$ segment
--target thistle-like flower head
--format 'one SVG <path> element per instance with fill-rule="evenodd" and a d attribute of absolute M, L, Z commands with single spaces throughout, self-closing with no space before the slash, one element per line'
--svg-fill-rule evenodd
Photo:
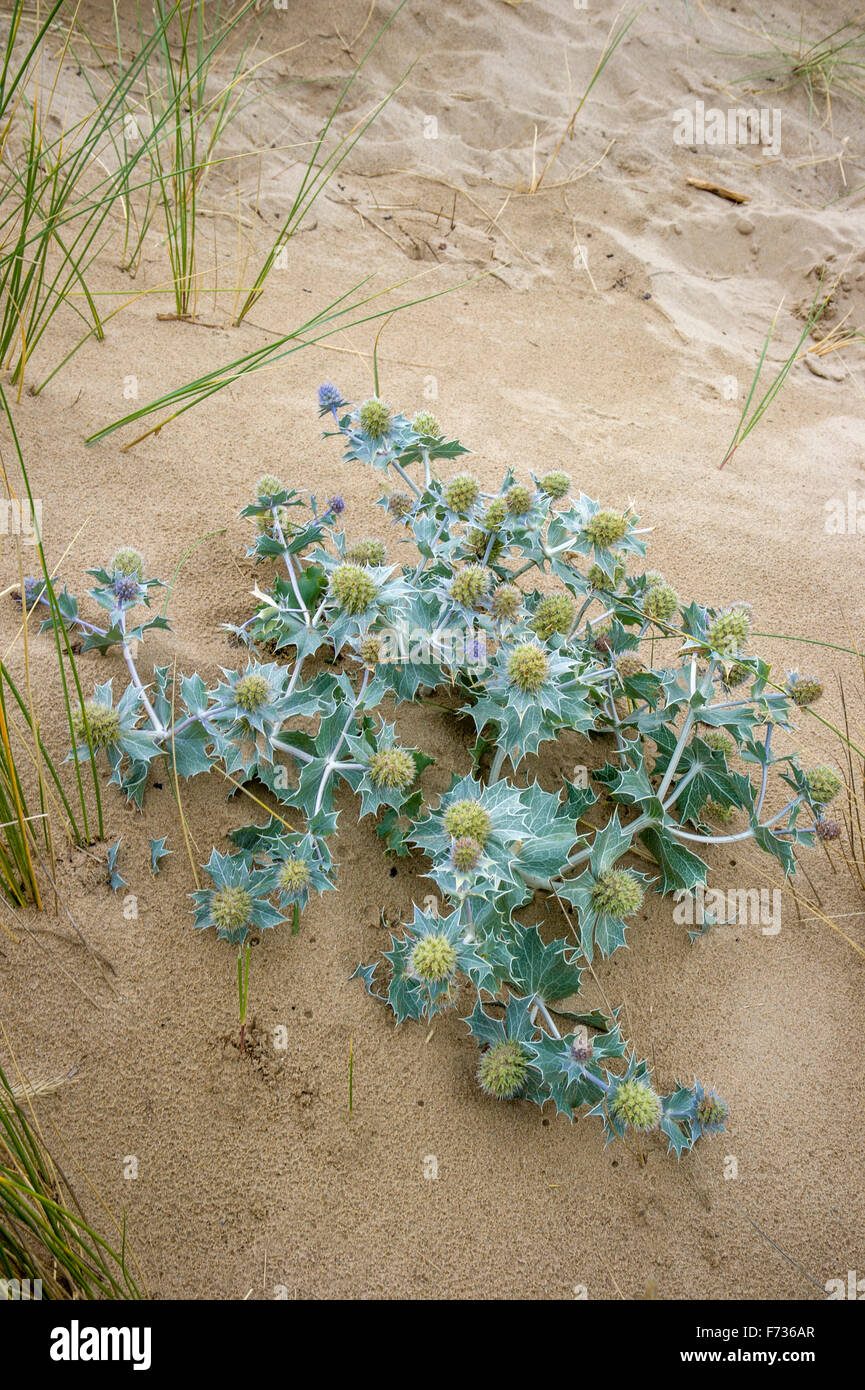
<path fill-rule="evenodd" d="M 526 1081 L 529 1063 L 529 1055 L 517 1040 L 507 1039 L 494 1044 L 485 1051 L 481 1057 L 477 1075 L 481 1088 L 487 1095 L 499 1099 L 512 1099 L 522 1091 Z"/>
<path fill-rule="evenodd" d="M 358 649 L 358 654 L 365 665 L 370 668 L 374 667 L 380 662 L 382 653 L 382 643 L 380 638 L 374 634 L 369 634 L 362 641 Z"/>
<path fill-rule="evenodd" d="M 591 891 L 592 902 L 598 911 L 621 917 L 632 915 L 642 906 L 645 894 L 643 886 L 633 873 L 628 870 L 609 869 L 601 873 Z"/>
<path fill-rule="evenodd" d="M 491 596 L 490 607 L 493 616 L 500 621 L 513 621 L 519 613 L 523 596 L 521 591 L 516 585 L 505 584 L 498 587 Z"/>
<path fill-rule="evenodd" d="M 827 765 L 817 765 L 806 773 L 806 782 L 811 801 L 816 804 L 821 806 L 829 803 L 836 798 L 842 787 L 843 782 L 841 777 L 836 770 Z"/>
<path fill-rule="evenodd" d="M 616 671 L 624 680 L 637 675 L 645 669 L 643 662 L 635 651 L 625 651 L 615 658 Z"/>
<path fill-rule="evenodd" d="M 743 683 L 747 680 L 753 680 L 754 673 L 748 666 L 738 662 L 734 662 L 728 670 L 724 679 L 724 684 L 729 688 L 735 688 Z"/>
<path fill-rule="evenodd" d="M 196 905 L 194 926 L 203 930 L 211 926 L 216 927 L 218 937 L 237 945 L 245 941 L 251 929 L 270 929 L 285 919 L 269 900 L 269 895 L 277 884 L 274 869 L 252 870 L 240 855 L 221 855 L 215 848 L 205 869 L 213 882 L 213 888 L 195 890 L 191 895 Z"/>
<path fill-rule="evenodd" d="M 616 545 L 626 536 L 628 525 L 626 517 L 622 514 L 610 509 L 602 509 L 592 515 L 587 521 L 584 529 L 594 546 L 600 549 L 608 549 Z"/>
<path fill-rule="evenodd" d="M 721 1098 L 713 1088 L 712 1090 L 697 1095 L 695 1110 L 696 1118 L 703 1130 L 711 1134 L 723 1131 L 730 1112 L 729 1104 Z"/>
<path fill-rule="evenodd" d="M 470 873 L 477 867 L 482 855 L 482 848 L 479 842 L 471 836 L 464 835 L 452 842 L 451 859 L 454 869 L 458 872 L 464 874 Z"/>
<path fill-rule="evenodd" d="M 486 531 L 495 531 L 503 525 L 507 516 L 507 503 L 505 497 L 495 497 L 489 501 L 483 515 L 483 526 Z"/>
<path fill-rule="evenodd" d="M 133 577 L 139 581 L 143 578 L 144 570 L 144 559 L 140 552 L 131 547 L 122 547 L 115 552 L 109 567 L 113 573 Z"/>
<path fill-rule="evenodd" d="M 709 729 L 701 733 L 702 740 L 712 749 L 729 756 L 733 751 L 734 746 L 732 738 L 721 729 Z"/>
<path fill-rule="evenodd" d="M 645 587 L 647 590 L 661 586 L 666 582 L 663 575 L 657 571 L 645 571 L 641 577 Z"/>
<path fill-rule="evenodd" d="M 701 811 L 702 815 L 722 825 L 729 825 L 735 818 L 735 807 L 730 804 L 719 802 L 710 798 L 704 804 Z"/>
<path fill-rule="evenodd" d="M 377 788 L 405 790 L 412 784 L 417 774 L 417 768 L 414 759 L 410 753 L 400 747 L 388 747 L 372 753 L 369 760 L 369 778 Z"/>
<path fill-rule="evenodd" d="M 337 495 L 330 498 L 327 509 L 330 514 L 337 515 L 341 514 L 345 508 L 345 502 L 343 498 Z"/>
<path fill-rule="evenodd" d="M 454 841 L 470 837 L 482 850 L 493 830 L 489 814 L 479 801 L 469 798 L 464 798 L 456 801 L 448 807 L 443 816 L 443 826 Z"/>
<path fill-rule="evenodd" d="M 339 409 L 345 402 L 340 391 L 333 383 L 328 382 L 319 386 L 317 394 L 320 413 Z"/>
<path fill-rule="evenodd" d="M 480 485 L 477 479 L 471 473 L 463 473 L 455 476 L 448 485 L 445 491 L 445 499 L 450 509 L 460 515 L 465 515 L 477 501 L 480 494 Z"/>
<path fill-rule="evenodd" d="M 814 703 L 822 697 L 824 690 L 822 683 L 817 679 L 798 675 L 795 671 L 788 676 L 787 689 L 791 700 L 799 707 L 807 707 Z"/>
<path fill-rule="evenodd" d="M 263 475 L 257 482 L 255 486 L 255 495 L 259 501 L 264 501 L 286 490 L 285 485 L 281 480 L 274 475 Z"/>
<path fill-rule="evenodd" d="M 287 858 L 280 867 L 278 878 L 278 885 L 284 896 L 300 895 L 309 887 L 311 876 L 309 864 L 305 859 L 296 856 Z"/>
<path fill-rule="evenodd" d="M 416 414 L 412 421 L 412 428 L 417 435 L 439 439 L 443 434 L 436 418 L 431 412 L 421 411 Z"/>
<path fill-rule="evenodd" d="M 445 934 L 429 933 L 420 937 L 412 950 L 410 958 L 410 969 L 413 974 L 430 983 L 439 983 L 452 975 L 457 963 L 457 955 L 455 947 Z"/>
<path fill-rule="evenodd" d="M 228 884 L 213 892 L 211 902 L 211 914 L 219 934 L 233 939 L 240 933 L 245 933 L 249 924 L 253 901 L 251 893 L 244 886 Z"/>
<path fill-rule="evenodd" d="M 600 565 L 595 564 L 590 567 L 587 573 L 587 581 L 593 588 L 607 590 L 616 589 L 624 576 L 625 572 L 625 566 L 618 562 L 614 567 L 612 579 Z"/>
<path fill-rule="evenodd" d="M 740 656 L 744 651 L 750 632 L 752 619 L 750 605 L 739 603 L 720 612 L 708 625 L 706 636 L 708 644 L 726 658 L 730 659 Z"/>
<path fill-rule="evenodd" d="M 648 1132 L 656 1128 L 660 1121 L 662 1110 L 661 1099 L 648 1082 L 631 1079 L 621 1081 L 610 1101 L 610 1109 L 613 1115 L 639 1132 Z"/>
<path fill-rule="evenodd" d="M 363 612 L 374 600 L 378 591 L 378 587 L 366 568 L 352 563 L 341 563 L 330 576 L 329 592 L 342 609 L 353 615 Z"/>
<path fill-rule="evenodd" d="M 509 683 L 524 694 L 537 694 L 549 675 L 549 658 L 541 647 L 532 642 L 527 642 L 516 646 L 509 656 L 507 662 L 507 675 Z"/>
<path fill-rule="evenodd" d="M 543 491 L 554 500 L 558 500 L 567 495 L 570 490 L 572 483 L 570 476 L 563 471 L 555 470 L 543 476 L 540 480 L 540 486 Z"/>
<path fill-rule="evenodd" d="M 532 509 L 534 502 L 533 492 L 526 486 L 522 484 L 514 484 L 509 489 L 505 498 L 508 511 L 514 516 L 519 517 L 527 515 Z"/>
<path fill-rule="evenodd" d="M 452 599 L 463 607 L 472 608 L 487 594 L 490 582 L 489 572 L 482 565 L 470 564 L 457 571 L 450 583 L 449 593 Z"/>
<path fill-rule="evenodd" d="M 130 575 L 118 574 L 113 583 L 113 591 L 119 603 L 133 602 L 139 595 L 140 587 L 138 580 Z"/>
<path fill-rule="evenodd" d="M 83 711 L 80 707 L 72 712 L 73 730 L 77 744 L 87 744 L 87 732 L 85 724 L 85 714 L 90 733 L 90 740 L 95 751 L 107 747 L 116 741 L 120 732 L 120 717 L 115 709 L 96 700 L 92 700 L 85 703 Z"/>
<path fill-rule="evenodd" d="M 371 439 L 379 439 L 383 437 L 390 431 L 392 420 L 390 408 L 381 400 L 377 397 L 371 397 L 360 406 L 359 419 L 362 428 Z"/>
<path fill-rule="evenodd" d="M 670 623 L 679 608 L 679 594 L 668 584 L 662 582 L 652 586 L 643 598 L 642 605 L 644 614 L 654 621 L 662 623 Z"/>
<path fill-rule="evenodd" d="M 573 625 L 575 613 L 573 601 L 567 594 L 547 595 L 539 602 L 530 625 L 541 639 L 545 642 L 556 634 L 567 635 Z"/>
<path fill-rule="evenodd" d="M 410 494 L 403 491 L 397 490 L 392 493 L 388 500 L 387 508 L 390 513 L 399 520 L 403 519 L 412 512 L 414 505 L 414 501 Z"/>
<path fill-rule="evenodd" d="M 816 822 L 815 828 L 818 839 L 824 842 L 831 842 L 839 839 L 841 833 L 839 823 L 833 820 L 821 819 Z"/>
<path fill-rule="evenodd" d="M 493 531 L 483 530 L 479 528 L 474 528 L 470 531 L 467 541 L 468 550 L 480 561 L 485 561 L 490 564 L 494 564 L 501 555 L 505 544 L 501 537 L 495 535 Z"/>
<path fill-rule="evenodd" d="M 373 539 L 363 539 L 354 545 L 348 552 L 347 559 L 354 564 L 369 566 L 379 566 L 384 565 L 386 557 L 386 550 L 383 542 Z"/>
<path fill-rule="evenodd" d="M 269 702 L 272 692 L 268 681 L 263 675 L 255 671 L 249 671 L 238 680 L 234 688 L 235 699 L 238 705 L 248 713 L 254 713 Z"/>

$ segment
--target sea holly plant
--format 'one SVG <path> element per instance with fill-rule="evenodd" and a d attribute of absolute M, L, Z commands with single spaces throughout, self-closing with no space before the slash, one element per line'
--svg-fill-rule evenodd
<path fill-rule="evenodd" d="M 151 630 L 169 625 L 148 611 L 158 588 L 137 551 L 124 546 L 94 577 L 90 598 L 107 615 L 99 625 L 64 588 L 58 597 L 65 623 L 83 633 L 83 645 L 124 662 L 131 681 L 117 696 L 111 676 L 80 711 L 78 757 L 107 761 L 113 783 L 140 809 L 156 760 L 166 763 L 172 785 L 218 768 L 239 800 L 248 792 L 259 818 L 232 831 L 230 851 L 215 848 L 193 897 L 196 927 L 211 928 L 236 951 L 241 1044 L 245 1035 L 250 949 L 265 931 L 289 921 L 296 934 L 309 899 L 339 885 L 332 844 L 345 804 L 373 820 L 386 854 L 418 856 L 439 898 L 417 890 L 425 905 L 391 935 L 390 948 L 355 973 L 401 1024 L 457 1009 L 480 1050 L 476 1078 L 486 1096 L 598 1116 L 608 1138 L 660 1133 L 677 1156 L 725 1126 L 728 1104 L 698 1080 L 663 1091 L 612 1017 L 584 1007 L 581 976 L 627 944 L 639 949 L 638 918 L 650 893 L 685 899 L 706 884 L 712 848 L 750 840 L 791 874 L 797 849 L 812 845 L 842 784 L 833 767 L 807 767 L 777 744 L 822 690 L 818 680 L 791 671 L 779 685 L 751 643 L 752 613 L 745 600 L 685 602 L 660 573 L 644 569 L 647 532 L 637 515 L 575 492 L 567 472 L 509 468 L 492 492 L 465 466 L 466 449 L 425 410 L 409 419 L 376 395 L 354 406 L 329 382 L 317 398 L 326 440 L 341 442 L 347 474 L 367 465 L 382 474 L 386 540 L 368 535 L 342 497 L 321 500 L 273 474 L 259 479 L 243 512 L 252 530 L 247 554 L 257 567 L 253 610 L 242 625 L 227 625 L 226 663 L 215 681 L 156 665 L 142 677 L 138 653 Z M 474 732 L 470 750 L 443 794 L 429 797 L 423 781 L 430 758 L 400 736 L 400 708 L 420 701 L 443 707 Z M 537 767 L 572 766 L 576 747 L 580 761 L 552 790 L 538 782 Z M 554 941 L 541 927 L 545 904 L 568 926 Z M 155 872 L 165 837 L 151 841 Z"/>

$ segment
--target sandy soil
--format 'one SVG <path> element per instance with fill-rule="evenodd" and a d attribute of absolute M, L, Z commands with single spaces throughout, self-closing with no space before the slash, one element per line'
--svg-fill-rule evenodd
<path fill-rule="evenodd" d="M 373 329 L 355 329 L 226 391 L 127 453 L 128 433 L 87 450 L 82 438 L 129 408 L 123 388 L 135 376 L 141 402 L 260 345 L 372 271 L 381 288 L 422 273 L 422 293 L 490 271 L 477 283 L 392 319 L 379 343 L 384 395 L 411 413 L 437 388 L 436 414 L 475 451 L 471 467 L 496 486 L 503 466 L 568 469 L 590 496 L 635 506 L 655 529 L 649 558 L 683 594 L 708 603 L 750 598 L 760 630 L 850 645 L 865 619 L 861 536 L 826 534 L 826 503 L 865 488 L 865 392 L 858 348 L 795 367 L 776 405 L 724 471 L 719 471 L 770 320 L 784 295 L 771 361 L 778 365 L 794 345 L 821 266 L 840 280 L 830 321 L 865 319 L 865 219 L 853 190 L 862 180 L 862 106 L 836 99 L 830 129 L 797 89 L 746 100 L 782 109 L 782 152 L 675 144 L 675 109 L 738 105 L 742 54 L 764 46 L 750 6 L 650 3 L 604 74 L 537 195 L 525 191 L 554 145 L 592 69 L 615 11 L 607 4 L 410 2 L 373 59 L 351 111 L 359 115 L 421 55 L 408 79 L 316 209 L 243 329 L 227 328 L 232 294 L 202 292 L 199 314 L 212 328 L 156 320 L 173 306 L 167 293 L 138 298 L 43 391 L 13 406 L 51 554 L 73 591 L 121 543 L 135 543 L 165 579 L 197 537 L 224 526 L 188 559 L 171 603 L 172 633 L 156 635 L 149 656 L 210 678 L 237 660 L 218 624 L 248 617 L 253 573 L 238 512 L 264 470 L 346 497 L 349 535 L 386 534 L 376 477 L 343 466 L 334 443 L 320 445 L 313 391 L 330 377 L 354 400 L 370 392 Z M 104 881 L 104 849 L 66 854 L 58 872 L 64 900 L 91 945 L 114 965 L 105 976 L 74 941 L 64 915 L 29 920 L 62 936 L 0 935 L 0 1012 L 22 1070 L 33 1079 L 77 1068 L 77 1079 L 39 1102 L 39 1116 L 83 1194 L 85 1172 L 112 1210 L 127 1209 L 129 1233 L 152 1295 L 185 1298 L 431 1297 L 632 1298 L 820 1298 L 825 1281 L 865 1267 L 861 1173 L 862 955 L 786 893 L 780 934 L 725 928 L 693 945 L 657 896 L 599 979 L 664 1087 L 697 1074 L 732 1103 L 731 1131 L 678 1164 L 650 1140 L 645 1165 L 590 1120 L 573 1125 L 526 1104 L 496 1105 L 474 1085 L 475 1047 L 457 1018 L 400 1030 L 349 974 L 388 943 L 380 913 L 401 914 L 428 890 L 420 859 L 388 863 L 372 830 L 341 796 L 340 893 L 310 904 L 299 939 L 276 931 L 254 949 L 251 973 L 252 1055 L 237 1055 L 231 951 L 192 930 L 186 894 L 193 885 L 170 788 L 151 786 L 142 817 L 106 791 L 108 842 L 122 836 L 119 867 L 139 905 L 132 921 Z M 362 27 L 368 0 L 304 1 L 277 13 L 262 5 L 262 54 L 304 43 L 266 68 L 259 102 L 229 132 L 229 152 L 305 139 L 317 128 L 352 60 L 345 45 Z M 215 172 L 204 194 L 202 265 L 217 260 L 220 291 L 238 283 L 236 205 L 263 248 L 297 181 L 292 150 L 264 158 L 257 215 L 258 161 L 232 162 Z M 437 760 L 424 779 L 431 797 L 469 765 L 468 735 L 434 713 L 402 710 L 400 726 Z M 247 816 L 214 777 L 189 784 L 184 804 L 201 861 Z M 815 853 L 808 862 L 825 909 L 861 948 L 863 899 Z M 819 670 L 831 688 L 822 712 L 835 718 L 834 672 L 855 680 L 854 664 L 840 655 L 770 639 L 760 644 L 776 666 Z M 107 259 L 100 286 L 120 297 L 166 282 L 166 254 L 154 232 L 134 284 Z M 755 851 L 714 855 L 717 886 L 765 886 Z M 821 0 L 808 6 L 807 32 L 821 34 L 847 19 L 846 6 Z M 120 658 L 82 657 L 82 679 L 126 685 Z M 582 753 L 576 736 L 534 769 L 546 787 Z M 800 742 L 809 754 L 837 756 L 831 736 L 804 719 Z M 751 199 L 740 206 L 686 184 L 687 178 L 713 179 Z M 799 8 L 778 0 L 765 24 L 798 33 Z M 148 838 L 163 834 L 176 853 L 150 878 Z M 43 710 L 50 746 L 64 751 L 57 708 Z M 34 639 L 36 673 L 52 671 L 46 639 Z M 354 1113 L 347 1116 L 349 1040 L 354 1040 Z M 10 545 L 0 557 L 0 584 L 16 578 Z M 98 33 L 108 7 L 90 2 L 83 11 Z M 8 599 L 1 614 L 5 646 L 17 627 Z M 285 1052 L 269 1045 L 278 1025 L 288 1028 Z M 726 378 L 738 378 L 738 400 L 725 399 Z"/>

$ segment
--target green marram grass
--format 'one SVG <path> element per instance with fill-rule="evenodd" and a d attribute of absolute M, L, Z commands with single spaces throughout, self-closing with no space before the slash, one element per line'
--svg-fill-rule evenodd
<path fill-rule="evenodd" d="M 125 1218 L 118 1226 L 117 1245 L 107 1242 L 89 1222 L 45 1144 L 26 1086 L 15 1088 L 0 1068 L 0 1276 L 6 1281 L 14 1281 L 18 1296 L 57 1300 L 136 1300 L 145 1296 L 126 1247 Z"/>

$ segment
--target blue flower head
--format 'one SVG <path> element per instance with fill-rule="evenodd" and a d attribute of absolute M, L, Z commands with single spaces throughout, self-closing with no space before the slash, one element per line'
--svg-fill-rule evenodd
<path fill-rule="evenodd" d="M 330 411 L 335 411 L 346 404 L 339 389 L 332 383 L 328 382 L 321 385 L 318 389 L 318 397 L 319 411 L 321 415 L 325 414 Z"/>

